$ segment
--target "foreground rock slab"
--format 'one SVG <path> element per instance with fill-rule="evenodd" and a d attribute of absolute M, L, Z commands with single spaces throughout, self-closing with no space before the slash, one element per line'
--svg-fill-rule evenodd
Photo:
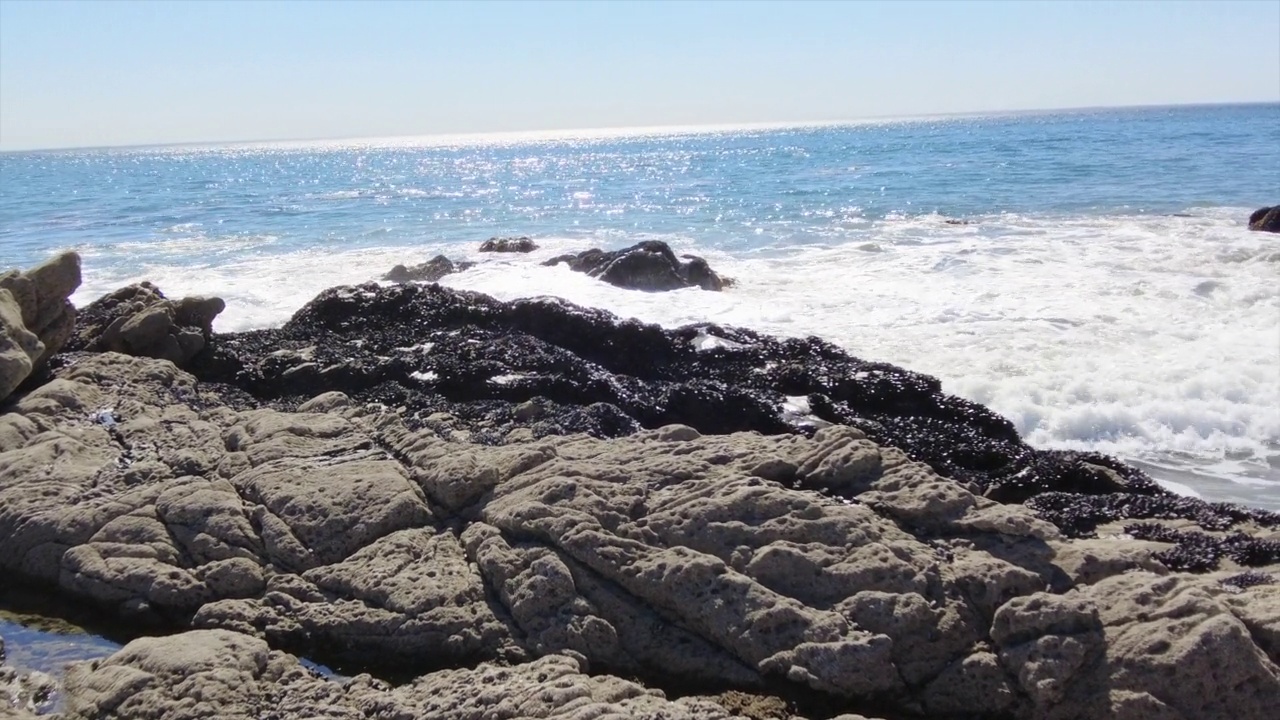
<path fill-rule="evenodd" d="M 331 392 L 290 411 L 229 408 L 218 393 L 168 362 L 107 353 L 66 357 L 52 381 L 20 397 L 0 421 L 0 572 L 118 613 L 126 622 L 206 630 L 170 639 L 143 639 L 66 680 L 79 717 L 136 717 L 178 702 L 170 717 L 198 717 L 212 701 L 246 717 L 562 717 L 706 717 L 718 711 L 654 695 L 628 676 L 676 697 L 736 687 L 864 715 L 1008 718 L 1270 718 L 1280 691 L 1280 565 L 1223 559 L 1213 572 L 1176 572 L 1160 559 L 1172 543 L 1117 537 L 1123 529 L 1101 522 L 1095 539 L 1072 539 L 1025 507 L 986 499 L 855 428 L 835 424 L 805 435 L 705 435 L 685 425 L 669 425 L 610 440 L 584 435 L 511 438 L 493 446 L 406 422 L 403 413 Z M 343 666 L 419 677 L 395 690 L 366 678 L 343 686 L 310 676 L 284 650 Z M 1160 521 L 1181 532 L 1233 532 L 1274 543 L 1277 532 L 1245 516 L 1214 530 L 1185 519 Z M 1261 581 L 1232 582 L 1247 569 Z"/>
<path fill-rule="evenodd" d="M 137 639 L 108 659 L 78 666 L 68 674 L 65 690 L 67 719 L 158 718 L 173 720 L 217 717 L 230 719 L 307 718 L 338 720 L 429 718 L 441 720 L 503 719 L 564 720 L 583 718 L 645 718 L 653 720 L 734 720 L 738 718 L 708 700 L 668 700 L 661 693 L 618 678 L 583 674 L 580 662 L 565 656 L 551 656 L 515 667 L 483 664 L 475 668 L 435 672 L 395 689 L 365 674 L 341 683 L 322 678 L 285 653 L 271 650 L 264 641 L 236 633 L 215 630 L 194 631 L 171 637 Z"/>

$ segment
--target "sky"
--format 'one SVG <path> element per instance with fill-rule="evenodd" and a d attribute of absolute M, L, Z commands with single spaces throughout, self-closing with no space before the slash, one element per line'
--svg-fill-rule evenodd
<path fill-rule="evenodd" d="M 376 2 L 144 2 L 0 0 L 0 151 L 39 148 L 395 136 L 612 127 L 768 123 L 1077 107 L 1280 101 L 1280 0 L 1123 2 L 798 2 Z"/>

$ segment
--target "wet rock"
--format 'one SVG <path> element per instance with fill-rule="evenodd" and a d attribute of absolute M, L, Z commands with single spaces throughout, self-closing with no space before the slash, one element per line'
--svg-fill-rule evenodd
<path fill-rule="evenodd" d="M 630 247 L 611 252 L 595 249 L 576 254 L 562 255 L 542 263 L 550 267 L 565 262 L 571 269 L 620 287 L 648 291 L 663 291 L 691 287 L 720 291 L 727 283 L 709 267 L 704 259 L 690 255 L 684 255 L 685 263 L 680 260 L 666 243 L 659 241 L 645 241 Z"/>
<path fill-rule="evenodd" d="M 1275 206 L 1263 207 L 1253 212 L 1249 217 L 1248 226 L 1250 230 L 1276 233 L 1280 233 L 1280 205 Z"/>
<path fill-rule="evenodd" d="M 382 277 L 383 280 L 397 283 L 420 282 L 435 282 L 449 274 L 466 270 L 474 266 L 474 262 L 460 261 L 453 261 L 442 255 L 438 255 L 430 260 L 414 266 L 397 265 Z"/>
<path fill-rule="evenodd" d="M 515 253 L 527 253 L 538 249 L 537 244 L 530 238 L 526 236 L 519 237 L 494 237 L 482 243 L 479 249 L 480 252 Z"/>
<path fill-rule="evenodd" d="M 74 333 L 66 347 L 66 351 L 118 352 L 136 356 L 168 360 L 182 368 L 204 348 L 212 334 L 212 322 L 225 308 L 225 302 L 219 298 L 188 297 L 177 300 L 168 299 L 154 284 L 144 282 L 122 288 L 95 301 L 80 311 Z"/>

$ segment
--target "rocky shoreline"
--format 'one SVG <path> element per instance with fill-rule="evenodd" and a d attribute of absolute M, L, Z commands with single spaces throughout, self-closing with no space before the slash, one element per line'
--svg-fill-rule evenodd
<path fill-rule="evenodd" d="M 228 334 L 211 332 L 221 301 L 165 298 L 155 287 L 125 288 L 36 333 L 22 324 L 40 308 L 66 313 L 67 281 L 24 305 L 9 288 L 56 273 L 40 269 L 0 277 L 0 317 L 12 368 L 26 369 L 0 411 L 0 570 L 7 582 L 41 589 L 110 613 L 138 637 L 109 658 L 73 666 L 59 688 L 64 718 L 198 717 L 433 718 L 1226 718 L 1270 718 L 1280 691 L 1280 514 L 1171 495 L 1138 470 L 1107 456 L 1031 449 L 1007 421 L 982 406 L 944 394 L 936 378 L 856 358 L 820 339 L 782 339 L 713 324 L 666 330 L 548 298 L 509 302 L 429 284 L 361 285 L 326 290 L 278 329 Z M 301 664 L 299 655 L 342 668 L 348 679 L 325 679 Z M 30 713 L 29 701 L 0 693 L 0 713 Z M 79 278 L 79 258 L 62 256 L 56 276 Z"/>

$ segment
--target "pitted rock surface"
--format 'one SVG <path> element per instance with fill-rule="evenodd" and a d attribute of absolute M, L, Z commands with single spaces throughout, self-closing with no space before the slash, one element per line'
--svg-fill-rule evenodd
<path fill-rule="evenodd" d="M 1169 543 L 1108 538 L 1072 539 L 1027 509 L 981 497 L 857 428 L 833 424 L 806 435 L 706 434 L 686 425 L 669 425 L 610 439 L 578 434 L 480 445 L 442 420 L 414 424 L 409 413 L 332 394 L 316 398 L 304 412 L 230 409 L 208 388 L 168 362 L 109 354 L 67 356 L 52 381 L 20 397 L 0 423 L 0 571 L 120 613 L 198 632 L 141 641 L 67 679 L 77 718 L 158 715 L 199 717 L 199 697 L 229 708 L 230 717 L 357 717 L 580 717 L 723 717 L 729 712 L 704 698 L 671 701 L 615 675 L 684 693 L 736 687 L 819 704 L 825 717 L 842 712 L 889 716 L 1265 718 L 1279 693 L 1280 586 L 1260 582 L 1241 589 L 1224 581 L 1241 573 L 1234 560 L 1205 575 L 1173 571 L 1159 559 Z M 421 676 L 395 690 L 364 676 L 342 685 L 312 677 L 283 650 L 350 667 Z M 1182 519 L 1182 531 L 1207 530 Z"/>
<path fill-rule="evenodd" d="M 107 659 L 74 666 L 66 679 L 66 720 L 109 720 L 146 717 L 179 720 L 216 717 L 237 720 L 312 718 L 324 720 L 403 720 L 416 717 L 437 720 L 577 720 L 590 717 L 605 720 L 745 720 L 708 699 L 668 699 L 661 693 L 617 677 L 585 674 L 579 660 L 564 656 L 549 656 L 513 667 L 487 663 L 471 668 L 436 671 L 396 688 L 363 674 L 342 682 L 323 678 L 286 653 L 272 650 L 263 640 L 223 630 L 198 630 L 166 638 L 137 639 Z"/>

